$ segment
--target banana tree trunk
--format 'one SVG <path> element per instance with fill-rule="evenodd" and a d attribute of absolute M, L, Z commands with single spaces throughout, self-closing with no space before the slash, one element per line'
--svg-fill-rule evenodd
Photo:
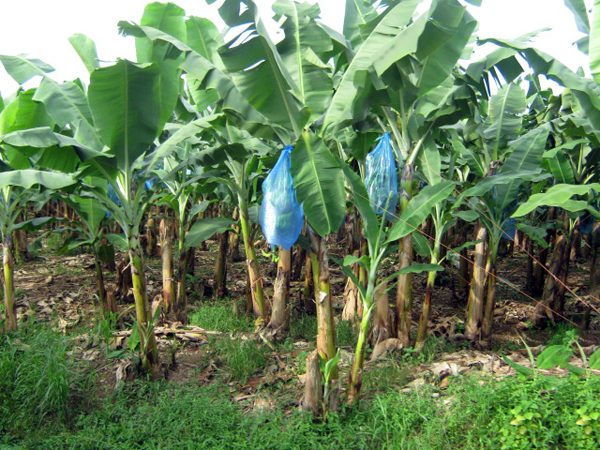
<path fill-rule="evenodd" d="M 12 234 L 9 232 L 3 232 L 4 239 L 3 244 L 3 256 L 4 290 L 4 299 L 6 322 L 6 327 L 7 331 L 13 331 L 17 330 L 17 322 L 15 301 L 14 294 L 14 256 L 12 252 Z"/>
<path fill-rule="evenodd" d="M 542 294 L 544 287 L 544 281 L 546 277 L 546 272 L 545 267 L 549 252 L 549 247 L 554 237 L 555 233 L 554 229 L 547 231 L 546 241 L 549 245 L 545 248 L 540 247 L 536 263 L 534 268 L 533 279 L 530 292 L 534 297 Z M 556 211 L 554 207 L 551 207 L 548 213 L 547 222 L 551 222 L 555 220 Z"/>
<path fill-rule="evenodd" d="M 232 227 L 234 232 L 230 233 L 229 242 L 229 248 L 231 261 L 235 262 L 240 260 L 240 254 L 239 247 L 240 237 L 241 231 L 239 225 L 235 224 Z M 233 220 L 238 221 L 239 219 L 239 208 L 236 207 L 233 212 L 232 216 Z"/>
<path fill-rule="evenodd" d="M 313 273 L 312 266 L 312 261 L 310 252 L 306 252 L 305 257 L 305 275 L 302 298 L 303 298 L 304 309 L 306 313 L 314 314 L 316 310 L 315 300 L 315 289 Z"/>
<path fill-rule="evenodd" d="M 393 336 L 392 319 L 390 315 L 391 312 L 389 306 L 389 297 L 387 291 L 387 283 L 385 283 L 375 292 L 374 297 L 375 304 L 374 321 L 371 342 L 373 349 L 376 344 L 385 340 Z"/>
<path fill-rule="evenodd" d="M 156 254 L 157 246 L 157 241 L 156 218 L 156 207 L 152 206 L 149 211 L 146 226 L 146 252 L 148 256 L 152 256 Z"/>
<path fill-rule="evenodd" d="M 590 245 L 589 253 L 590 259 L 589 303 L 585 309 L 581 324 L 582 329 L 587 330 L 589 327 L 590 318 L 592 309 L 590 305 L 593 303 L 598 304 L 600 303 L 600 254 L 600 222 L 595 223 L 591 232 L 588 238 Z"/>
<path fill-rule="evenodd" d="M 133 234 L 129 239 L 129 254 L 131 271 L 137 323 L 141 347 L 141 357 L 142 367 L 154 376 L 158 366 L 158 353 L 149 304 L 147 297 L 143 258 L 139 235 Z"/>
<path fill-rule="evenodd" d="M 173 269 L 173 244 L 172 239 L 173 233 L 171 220 L 165 218 L 161 218 L 159 229 L 160 233 L 162 266 L 162 296 L 166 312 L 169 314 L 174 311 L 175 293 L 175 287 Z"/>
<path fill-rule="evenodd" d="M 420 351 L 423 347 L 427 338 L 427 331 L 431 306 L 431 300 L 437 272 L 433 271 L 428 273 L 425 295 L 422 308 L 422 312 L 420 318 L 417 332 L 417 336 L 415 344 L 415 348 Z M 440 243 L 439 239 L 436 239 L 432 256 L 431 257 L 431 264 L 437 264 L 439 259 L 440 249 Z"/>
<path fill-rule="evenodd" d="M 334 357 L 336 353 L 336 343 L 335 328 L 331 298 L 326 239 L 320 236 L 309 228 L 309 236 L 311 244 L 311 257 L 315 289 L 315 298 L 317 314 L 318 333 L 317 336 L 317 349 L 321 357 L 326 361 Z"/>
<path fill-rule="evenodd" d="M 549 268 L 550 273 L 546 277 L 542 298 L 542 301 L 536 305 L 532 317 L 532 323 L 537 327 L 542 325 L 547 321 L 554 323 L 555 319 L 554 312 L 557 302 L 557 295 L 559 282 L 557 280 L 560 275 L 561 265 L 563 261 L 565 250 L 567 246 L 567 238 L 563 235 L 558 235 L 555 241 L 551 260 Z"/>
<path fill-rule="evenodd" d="M 227 260 L 229 240 L 229 232 L 225 231 L 224 233 L 218 235 L 219 246 L 215 264 L 214 279 L 214 298 L 224 298 L 227 294 L 226 281 L 227 283 Z"/>
<path fill-rule="evenodd" d="M 369 327 L 374 305 L 372 305 L 364 310 L 363 316 L 360 325 L 355 354 L 350 373 L 349 379 L 348 400 L 348 404 L 352 405 L 358 403 L 359 395 L 362 385 L 362 375 L 366 349 L 366 345 Z M 372 300 L 367 299 L 367 304 L 372 302 Z M 367 293 L 367 296 L 372 296 L 372 293 Z"/>
<path fill-rule="evenodd" d="M 474 266 L 473 264 L 471 287 L 469 294 L 467 309 L 467 317 L 465 325 L 465 337 L 471 341 L 478 340 L 481 336 L 481 329 L 483 318 L 485 296 L 486 276 L 485 266 L 486 262 L 487 232 L 485 228 L 480 225 L 477 234 L 476 240 L 481 241 L 475 247 Z"/>
<path fill-rule="evenodd" d="M 180 238 L 178 246 L 179 252 L 179 256 L 177 272 L 177 298 L 175 306 L 176 315 L 178 319 L 183 322 L 186 322 L 185 312 L 187 301 L 186 283 L 187 279 L 187 271 L 189 254 L 185 247 L 183 238 Z"/>
<path fill-rule="evenodd" d="M 250 225 L 246 201 L 240 195 L 239 199 L 240 217 L 240 222 L 246 257 L 246 261 L 249 278 L 252 301 L 255 318 L 255 324 L 256 328 L 262 328 L 266 325 L 266 321 L 268 316 L 268 306 L 266 302 L 263 290 L 262 279 L 260 272 L 257 258 L 255 248 L 251 240 Z"/>
<path fill-rule="evenodd" d="M 342 313 L 342 320 L 348 321 L 355 324 L 359 319 L 360 321 L 359 309 L 362 305 L 362 300 L 360 296 L 358 288 L 352 280 L 352 278 L 348 277 L 345 285 L 343 297 L 345 300 L 345 304 Z M 358 279 L 360 275 L 360 270 L 361 268 L 358 263 L 354 263 L 351 267 L 352 272 L 356 277 Z M 360 255 L 358 250 L 352 254 L 359 259 Z"/>
<path fill-rule="evenodd" d="M 271 334 L 274 339 L 281 339 L 289 325 L 289 310 L 287 305 L 289 304 L 289 294 L 291 274 L 291 249 L 285 250 L 279 247 L 279 260 L 277 268 L 277 274 L 274 286 L 273 302 L 269 326 L 271 330 Z"/>
<path fill-rule="evenodd" d="M 411 347 L 410 336 L 412 321 L 412 274 L 409 273 L 398 276 L 398 281 L 396 299 L 396 308 L 398 337 L 405 348 Z M 400 212 L 405 210 L 413 194 L 413 170 L 411 166 L 407 164 L 403 170 L 401 181 L 402 195 L 400 199 Z M 410 234 L 400 240 L 399 247 L 399 269 L 404 269 L 412 264 L 414 256 L 412 235 Z"/>
<path fill-rule="evenodd" d="M 569 257 L 570 261 L 575 262 L 577 258 L 581 257 L 581 245 L 582 239 L 579 220 L 578 220 L 575 225 L 572 231 L 570 253 Z"/>
<path fill-rule="evenodd" d="M 489 250 L 488 259 L 486 266 L 488 273 L 486 298 L 485 303 L 481 334 L 481 343 L 487 347 L 489 347 L 491 343 L 495 304 L 495 296 L 497 281 L 496 275 L 497 271 L 496 265 L 498 252 L 496 247 L 492 246 Z"/>

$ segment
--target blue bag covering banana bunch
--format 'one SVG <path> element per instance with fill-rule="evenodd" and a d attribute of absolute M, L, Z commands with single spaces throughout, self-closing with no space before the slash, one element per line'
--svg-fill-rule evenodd
<path fill-rule="evenodd" d="M 259 219 L 266 240 L 272 246 L 276 245 L 286 250 L 290 249 L 301 233 L 304 223 L 304 217 L 302 205 L 298 204 L 291 174 L 291 158 L 292 146 L 286 146 L 282 152 L 276 164 L 262 184 L 263 200 L 260 208 Z"/>
<path fill-rule="evenodd" d="M 396 210 L 398 198 L 398 185 L 397 170 L 389 133 L 385 133 L 379 140 L 379 142 L 375 149 L 366 156 L 366 165 L 365 186 L 374 211 L 379 215 L 383 214 L 385 208 L 388 212 L 385 217 L 391 219 Z"/>

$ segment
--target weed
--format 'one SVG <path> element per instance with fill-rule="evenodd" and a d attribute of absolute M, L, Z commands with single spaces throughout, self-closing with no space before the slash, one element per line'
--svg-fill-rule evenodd
<path fill-rule="evenodd" d="M 258 345 L 255 341 L 223 338 L 225 339 L 214 340 L 213 346 L 217 355 L 225 361 L 226 369 L 232 378 L 244 385 L 254 373 L 266 365 L 269 349 L 263 346 Z"/>
<path fill-rule="evenodd" d="M 336 325 L 336 337 L 338 346 L 343 347 L 352 347 L 356 344 L 357 338 L 357 329 L 350 321 L 340 320 Z"/>
<path fill-rule="evenodd" d="M 560 322 L 555 324 L 552 328 L 553 333 L 550 339 L 548 340 L 547 345 L 567 345 L 578 338 L 578 330 L 571 324 L 563 322 Z"/>
<path fill-rule="evenodd" d="M 301 339 L 311 341 L 316 339 L 317 331 L 317 320 L 316 316 L 304 315 L 299 316 L 291 319 L 290 324 L 290 332 L 289 334 L 291 338 L 297 340 Z"/>
<path fill-rule="evenodd" d="M 106 350 L 110 349 L 114 340 L 114 333 L 117 329 L 117 327 L 119 316 L 117 313 L 109 312 L 105 315 L 97 311 L 95 320 L 96 322 L 96 334 Z"/>
<path fill-rule="evenodd" d="M 69 402 L 79 381 L 73 365 L 67 359 L 67 342 L 65 338 L 49 329 L 41 328 L 29 322 L 25 322 L 19 332 L 0 337 L 0 434 L 24 435 L 45 421 L 63 423 L 69 418 Z"/>
<path fill-rule="evenodd" d="M 233 313 L 232 303 L 223 301 L 224 304 L 205 304 L 201 306 L 190 315 L 190 323 L 208 330 L 226 332 L 253 331 L 253 323 L 244 316 L 238 316 Z"/>

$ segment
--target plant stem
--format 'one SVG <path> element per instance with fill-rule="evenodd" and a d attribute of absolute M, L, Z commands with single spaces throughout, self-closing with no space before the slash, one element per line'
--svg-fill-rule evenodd
<path fill-rule="evenodd" d="M 467 317 L 465 325 L 465 337 L 470 340 L 473 341 L 480 337 L 481 326 L 483 318 L 483 314 L 485 294 L 486 274 L 484 266 L 486 260 L 487 232 L 484 226 L 479 225 L 476 240 L 481 241 L 475 247 L 474 265 L 472 273 L 472 279 L 467 308 Z"/>
<path fill-rule="evenodd" d="M 409 273 L 398 276 L 398 282 L 396 298 L 396 309 L 398 329 L 398 338 L 401 340 L 404 347 L 410 347 L 411 318 L 412 308 L 412 274 Z M 402 194 L 400 200 L 400 211 L 405 210 L 413 194 L 413 168 L 410 166 L 405 166 L 402 173 L 401 182 Z M 411 265 L 413 261 L 413 246 L 412 233 L 401 239 L 399 247 L 399 269 L 403 269 Z"/>
<path fill-rule="evenodd" d="M 12 233 L 8 232 L 3 232 L 4 239 L 3 246 L 4 291 L 4 299 L 7 331 L 13 331 L 17 330 L 17 323 L 15 303 L 14 292 L 14 257 L 12 253 Z"/>
<path fill-rule="evenodd" d="M 364 358 L 366 350 L 366 343 L 373 307 L 371 306 L 364 310 L 359 329 L 359 335 L 357 341 L 355 355 L 349 379 L 349 383 L 348 404 L 352 405 L 358 402 L 360 392 L 362 385 L 362 371 L 364 364 Z M 365 303 L 369 303 L 368 299 Z"/>
<path fill-rule="evenodd" d="M 267 313 L 261 277 L 255 250 L 254 246 L 251 240 L 249 219 L 247 205 L 245 200 L 240 194 L 239 198 L 240 218 L 240 222 L 244 244 L 248 272 L 254 312 L 256 318 L 255 325 L 258 328 L 262 328 L 265 324 Z"/>
<path fill-rule="evenodd" d="M 279 259 L 276 279 L 274 284 L 273 305 L 269 327 L 272 328 L 273 335 L 280 335 L 285 331 L 289 324 L 289 318 L 287 306 L 289 302 L 289 293 L 291 273 L 291 249 L 285 250 L 279 247 Z"/>
<path fill-rule="evenodd" d="M 154 334 L 152 320 L 147 297 L 144 268 L 140 243 L 139 235 L 134 235 L 129 240 L 129 253 L 137 322 L 141 346 L 141 359 L 143 368 L 153 375 L 158 366 L 158 351 Z"/>
<path fill-rule="evenodd" d="M 315 280 L 315 297 L 317 313 L 318 334 L 317 335 L 317 348 L 321 357 L 326 361 L 334 357 L 336 353 L 336 349 L 335 328 L 331 301 L 328 262 L 325 239 L 318 235 L 313 230 L 309 228 L 309 235 L 311 243 L 311 259 L 313 272 L 313 276 Z M 331 378 L 337 378 L 336 375 Z"/>
<path fill-rule="evenodd" d="M 175 310 L 174 304 L 175 296 L 175 289 L 173 275 L 173 254 L 172 231 L 171 219 L 166 218 L 162 218 L 159 226 L 162 254 L 162 295 L 166 312 L 170 313 Z"/>

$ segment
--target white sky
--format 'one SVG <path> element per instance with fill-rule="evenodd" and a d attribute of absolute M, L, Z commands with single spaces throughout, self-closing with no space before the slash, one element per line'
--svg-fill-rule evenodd
<path fill-rule="evenodd" d="M 135 60 L 133 37 L 125 38 L 118 34 L 117 24 L 121 19 L 139 23 L 145 5 L 150 1 L 138 0 L 0 0 L 0 54 L 14 55 L 24 53 L 43 60 L 58 70 L 52 75 L 56 80 L 80 78 L 86 79 L 87 73 L 67 38 L 76 33 L 82 33 L 95 40 L 101 60 L 112 61 L 120 57 Z M 484 0 L 481 7 L 470 7 L 471 12 L 480 22 L 479 37 L 512 38 L 542 28 L 552 28 L 537 39 L 538 47 L 566 64 L 574 70 L 581 66 L 587 70 L 588 65 L 586 56 L 580 53 L 572 43 L 582 36 L 577 30 L 572 14 L 564 5 L 563 0 Z M 324 22 L 336 29 L 341 30 L 343 20 L 344 0 L 319 0 Z M 209 18 L 216 23 L 220 22 L 215 6 L 207 6 L 203 0 L 174 0 L 187 14 Z M 19 87 L 5 72 L 0 63 L 0 91 L 5 98 Z M 265 18 L 269 16 L 271 0 L 256 0 Z"/>

